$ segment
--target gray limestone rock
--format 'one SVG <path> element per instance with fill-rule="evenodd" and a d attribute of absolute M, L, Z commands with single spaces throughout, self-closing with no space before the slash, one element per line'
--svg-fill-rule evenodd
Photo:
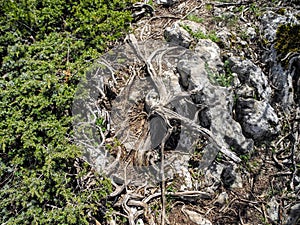
<path fill-rule="evenodd" d="M 168 42 L 172 42 L 184 47 L 188 49 L 191 44 L 192 40 L 192 38 L 188 32 L 182 27 L 181 27 L 179 23 L 174 23 L 171 27 L 167 27 L 164 32 L 164 36 L 165 38 Z"/>
<path fill-rule="evenodd" d="M 274 135 L 278 133 L 279 129 L 279 121 L 277 115 L 275 111 L 272 107 L 269 102 L 271 98 L 272 91 L 267 77 L 266 76 L 259 67 L 249 60 L 242 60 L 241 58 L 233 56 L 229 58 L 229 63 L 233 72 L 237 74 L 241 84 L 237 87 L 235 92 L 239 100 L 236 103 L 236 114 L 237 120 L 241 123 L 244 133 L 250 137 L 256 140 L 261 140 L 265 138 L 269 138 Z"/>
<path fill-rule="evenodd" d="M 212 225 L 212 223 L 210 221 L 200 214 L 194 211 L 186 209 L 187 208 L 182 208 L 182 212 L 193 222 L 198 225 Z"/>
<path fill-rule="evenodd" d="M 196 54 L 207 64 L 205 66 L 210 69 L 212 73 L 224 73 L 224 65 L 220 58 L 221 51 L 217 44 L 209 39 L 200 39 L 196 45 L 195 50 Z"/>
<path fill-rule="evenodd" d="M 205 186 L 209 187 L 208 189 L 213 192 L 217 190 L 221 184 L 225 186 L 223 187 L 230 188 L 242 188 L 243 186 L 241 175 L 238 171 L 238 166 L 235 164 L 227 163 L 226 165 L 214 162 L 206 171 L 205 174 Z M 221 196 L 219 200 L 221 202 L 221 198 L 228 198 L 228 196 L 226 197 L 226 192 L 224 197 Z"/>
<path fill-rule="evenodd" d="M 247 98 L 253 98 L 255 96 L 256 92 L 255 88 L 251 87 L 246 84 L 242 85 L 241 85 L 237 88 L 235 92 L 238 97 Z"/>
<path fill-rule="evenodd" d="M 296 222 L 299 222 L 300 216 L 300 203 L 296 204 L 291 207 L 289 215 L 285 224 L 286 225 L 292 225 L 299 224 Z"/>
<path fill-rule="evenodd" d="M 272 221 L 276 223 L 277 221 L 278 223 L 279 215 L 279 206 L 280 206 L 278 202 L 277 202 L 275 197 L 273 196 L 270 201 L 269 203 L 268 201 L 267 207 L 268 205 L 267 210 L 267 212 L 269 216 L 269 217 Z"/>
<path fill-rule="evenodd" d="M 228 165 L 224 166 L 221 174 L 220 177 L 224 186 L 229 188 L 242 188 L 243 186 L 242 179 L 240 175 L 237 171 L 237 166 L 235 165 L 230 164 Z"/>
<path fill-rule="evenodd" d="M 206 170 L 205 175 L 205 186 L 209 187 L 210 192 L 213 192 L 217 190 L 221 184 L 221 174 L 224 168 L 224 166 L 218 163 L 215 163 L 215 162 Z"/>
<path fill-rule="evenodd" d="M 279 25 L 284 24 L 298 24 L 300 23 L 295 16 L 295 14 L 288 11 L 283 15 L 270 11 L 268 11 L 262 16 L 261 21 L 261 28 L 259 29 L 263 31 L 263 37 L 270 43 L 272 43 L 269 50 L 264 54 L 263 59 L 265 63 L 269 66 L 270 81 L 276 89 L 274 98 L 275 102 L 279 102 L 283 107 L 286 113 L 288 113 L 291 105 L 295 103 L 295 98 L 299 100 L 300 99 L 297 93 L 299 91 L 299 87 L 292 84 L 299 82 L 299 75 L 297 77 L 297 73 L 299 74 L 300 66 L 299 54 L 294 57 L 290 56 L 288 68 L 284 68 L 278 60 L 278 56 L 277 52 L 274 47 L 274 45 L 276 38 L 276 32 Z"/>
<path fill-rule="evenodd" d="M 226 204 L 228 201 L 229 197 L 227 193 L 225 192 L 223 192 L 219 194 L 217 198 L 214 202 L 214 205 L 218 206 L 222 206 Z"/>
<path fill-rule="evenodd" d="M 271 88 L 268 82 L 267 78 L 260 68 L 257 66 L 251 61 L 246 59 L 246 60 L 241 59 L 240 57 L 233 56 L 229 58 L 229 64 L 231 68 L 232 72 L 236 73 L 241 83 L 243 84 L 242 89 L 244 84 L 255 89 L 255 93 L 256 94 L 251 97 L 256 97 L 260 99 L 269 100 L 269 99 L 271 95 Z"/>
<path fill-rule="evenodd" d="M 171 6 L 177 2 L 177 0 L 157 0 L 156 3 L 159 4 L 166 6 Z"/>
<path fill-rule="evenodd" d="M 139 45 L 132 39 L 132 44 L 137 46 L 140 57 L 136 57 L 133 51 L 127 51 L 127 48 L 123 49 L 123 55 L 121 50 L 115 52 L 120 58 L 126 56 L 133 61 L 144 57 L 151 62 L 153 67 L 152 76 L 143 78 L 136 76 L 130 80 L 130 85 L 125 86 L 117 97 L 112 101 L 110 119 L 114 134 L 128 151 L 138 149 L 135 157 L 137 166 L 127 167 L 127 178 L 138 185 L 153 175 L 153 183 L 160 179 L 160 167 L 158 159 L 158 151 L 156 151 L 165 135 L 167 122 L 173 123 L 172 128 L 178 128 L 178 132 L 173 132 L 165 143 L 165 147 L 180 152 L 180 154 L 170 154 L 175 157 L 166 158 L 170 165 L 175 165 L 176 171 L 164 171 L 167 177 L 177 173 L 186 178 L 182 190 L 191 189 L 191 180 L 188 176 L 188 164 L 189 156 L 185 158 L 185 154 L 189 155 L 195 146 L 194 144 L 201 134 L 208 140 L 208 144 L 204 150 L 203 158 L 199 165 L 200 169 L 206 169 L 215 159 L 219 150 L 235 162 L 239 162 L 240 158 L 230 150 L 232 149 L 239 154 L 249 153 L 253 146 L 253 141 L 244 137 L 240 124 L 232 118 L 233 97 L 231 92 L 226 88 L 211 84 L 207 70 L 207 65 L 213 70 L 218 72 L 218 65 L 221 69 L 220 51 L 217 45 L 208 40 L 203 40 L 198 43 L 199 52 L 197 54 L 182 47 L 164 43 L 146 42 Z M 117 176 L 122 177 L 124 164 L 113 164 L 114 157 L 108 158 L 102 155 L 106 161 L 97 158 L 96 146 L 94 151 L 95 155 L 91 158 L 98 160 L 97 168 L 104 168 L 109 174 L 113 173 Z M 149 120 L 145 120 L 143 129 L 147 132 L 141 134 L 130 128 L 132 114 L 138 105 L 141 109 L 150 114 Z M 100 76 L 102 66 L 95 75 Z M 111 77 L 110 72 L 106 77 L 109 82 Z M 164 51 L 156 51 L 158 47 Z M 90 144 L 90 139 L 85 140 Z M 165 113 L 166 119 L 162 119 Z M 113 54 L 108 55 L 113 58 Z M 110 165 L 105 167 L 102 165 Z"/>
<path fill-rule="evenodd" d="M 281 24 L 289 23 L 293 24 L 297 23 L 297 18 L 291 13 L 287 13 L 284 15 L 279 14 L 272 11 L 267 11 L 262 15 L 261 20 L 262 29 L 263 33 L 263 37 L 270 42 L 272 42 L 275 40 L 276 36 L 277 27 Z"/>
<path fill-rule="evenodd" d="M 231 46 L 231 42 L 230 40 L 232 37 L 233 36 L 231 32 L 225 27 L 223 27 L 225 28 L 217 32 L 216 36 L 217 34 L 217 36 L 220 40 L 220 42 L 225 46 L 223 47 L 229 48 Z"/>
<path fill-rule="evenodd" d="M 239 98 L 237 102 L 236 113 L 238 122 L 239 120 L 245 134 L 252 138 L 256 140 L 262 140 L 265 138 L 269 138 L 278 133 L 279 131 L 279 120 L 274 110 L 271 106 L 267 101 L 258 101 L 254 99 L 249 99 Z"/>
<path fill-rule="evenodd" d="M 206 70 L 205 62 L 202 60 L 183 60 L 179 61 L 177 68 L 183 88 L 195 93 L 193 96 L 193 101 L 197 104 L 203 105 L 207 107 L 200 115 L 200 124 L 206 124 L 206 127 L 210 129 L 213 134 L 229 149 L 234 148 L 236 152 L 241 153 L 249 152 L 253 146 L 253 141 L 247 139 L 243 136 L 240 124 L 233 120 L 231 115 L 232 109 L 231 107 L 233 98 L 231 94 L 226 88 L 212 85 L 209 80 Z M 211 66 L 215 65 L 212 61 Z M 217 50 L 213 50 L 212 52 L 217 52 Z M 210 61 L 209 55 L 207 60 Z M 217 62 L 221 60 L 218 58 Z M 212 153 L 213 149 L 210 150 Z"/>

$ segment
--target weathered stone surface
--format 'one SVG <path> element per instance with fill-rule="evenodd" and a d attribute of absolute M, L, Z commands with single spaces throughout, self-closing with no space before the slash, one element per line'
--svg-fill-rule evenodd
<path fill-rule="evenodd" d="M 232 38 L 232 34 L 225 26 L 224 29 L 221 30 L 216 33 L 218 34 L 216 34 L 220 41 L 224 46 L 224 47 L 229 48 L 231 46 L 231 42 L 230 39 Z"/>
<path fill-rule="evenodd" d="M 192 39 L 192 38 L 188 32 L 182 27 L 181 27 L 179 23 L 174 23 L 171 27 L 167 27 L 164 32 L 164 36 L 167 41 L 175 43 L 184 47 L 187 48 L 191 45 Z"/>
<path fill-rule="evenodd" d="M 256 140 L 262 140 L 266 138 L 270 138 L 273 135 L 277 134 L 279 131 L 279 120 L 274 110 L 271 106 L 267 101 L 258 101 L 254 99 L 249 99 L 239 98 L 237 102 L 236 113 L 238 122 L 239 120 L 245 134 L 252 138 Z"/>
<path fill-rule="evenodd" d="M 179 190 L 181 191 L 192 190 L 193 186 L 192 178 L 191 175 L 188 170 L 188 164 L 190 159 L 190 155 L 187 154 L 177 153 L 172 152 L 171 154 L 166 154 L 166 158 L 164 159 L 168 162 L 171 162 L 172 166 L 172 169 L 166 169 L 167 171 L 167 175 L 166 177 L 170 178 L 174 178 L 175 173 L 181 181 Z"/>
<path fill-rule="evenodd" d="M 221 174 L 224 168 L 224 166 L 218 163 L 215 163 L 215 162 L 206 170 L 205 175 L 205 186 L 209 187 L 209 190 L 213 192 L 217 190 L 221 184 Z"/>
<path fill-rule="evenodd" d="M 196 54 L 205 62 L 213 74 L 214 73 L 224 73 L 224 65 L 220 58 L 220 53 L 221 55 L 220 49 L 217 44 L 209 39 L 200 39 L 196 45 L 195 50 Z"/>
<path fill-rule="evenodd" d="M 254 98 L 252 97 L 256 96 L 256 92 L 255 88 L 251 87 L 246 84 L 243 85 L 241 85 L 237 87 L 235 92 L 236 96 L 244 98 Z"/>
<path fill-rule="evenodd" d="M 214 202 L 214 205 L 218 206 L 221 205 L 221 206 L 226 204 L 228 201 L 229 197 L 227 193 L 225 192 L 223 192 L 219 194 L 217 198 Z"/>
<path fill-rule="evenodd" d="M 157 0 L 156 2 L 157 4 L 161 4 L 167 6 L 171 6 L 177 2 L 177 0 Z"/>
<path fill-rule="evenodd" d="M 209 220 L 205 218 L 200 214 L 194 211 L 186 209 L 187 208 L 182 208 L 182 210 L 187 217 L 192 221 L 198 225 L 212 225 L 212 224 Z"/>
<path fill-rule="evenodd" d="M 270 46 L 270 50 L 266 52 L 263 58 L 264 62 L 269 66 L 270 76 L 270 82 L 276 87 L 274 100 L 282 105 L 284 110 L 288 113 L 291 105 L 295 103 L 296 94 L 294 88 L 297 92 L 297 86 L 293 86 L 293 83 L 297 83 L 299 79 L 295 73 L 296 69 L 292 67 L 298 63 L 294 64 L 294 60 L 298 60 L 299 57 L 293 58 L 290 59 L 288 68 L 284 68 L 278 60 L 278 54 L 274 47 L 274 45 L 276 38 L 276 34 L 278 26 L 282 24 L 298 24 L 300 23 L 294 15 L 293 13 L 287 12 L 283 15 L 270 11 L 268 11 L 262 16 L 261 21 L 261 28 L 264 38 L 270 43 L 274 43 Z M 297 67 L 300 68 L 300 66 Z M 298 71 L 299 74 L 299 68 Z"/>
<path fill-rule="evenodd" d="M 268 202 L 267 212 L 269 216 L 269 217 L 274 223 L 278 222 L 279 214 L 279 203 L 277 202 L 275 197 L 272 197 L 270 201 L 271 202 Z"/>
<path fill-rule="evenodd" d="M 237 74 L 241 84 L 237 87 L 235 92 L 238 98 L 236 105 L 236 110 L 237 120 L 241 123 L 244 133 L 250 137 L 256 140 L 261 140 L 265 138 L 268 138 L 278 133 L 279 129 L 278 125 L 279 121 L 275 111 L 269 103 L 271 97 L 272 91 L 268 79 L 259 67 L 249 60 L 242 60 L 241 58 L 232 56 L 229 59 L 230 66 L 232 71 Z"/>
<path fill-rule="evenodd" d="M 297 23 L 297 18 L 291 13 L 287 13 L 283 15 L 276 13 L 272 11 L 268 11 L 264 13 L 261 18 L 261 24 L 263 33 L 263 37 L 270 42 L 272 42 L 274 41 L 276 37 L 276 33 L 277 29 L 280 24 L 290 23 L 293 24 Z"/>
<path fill-rule="evenodd" d="M 217 190 L 222 183 L 226 188 L 242 188 L 243 186 L 241 175 L 238 171 L 238 168 L 236 164 L 227 163 L 225 166 L 225 164 L 215 163 L 215 162 L 206 170 L 205 175 L 205 186 L 208 186 L 208 193 L 209 191 L 213 192 Z"/>
<path fill-rule="evenodd" d="M 268 100 L 270 98 L 271 94 L 271 88 L 268 82 L 268 79 L 259 67 L 249 60 L 242 60 L 242 59 L 238 57 L 233 56 L 229 58 L 229 62 L 231 67 L 232 72 L 236 73 L 237 74 L 240 81 L 243 85 L 246 85 L 255 89 L 255 93 L 256 94 L 251 97 L 256 97 L 260 99 Z"/>
<path fill-rule="evenodd" d="M 229 164 L 224 166 L 221 174 L 220 177 L 224 186 L 226 187 L 235 188 L 243 188 L 242 179 L 239 173 L 237 173 L 237 168 L 235 165 Z"/>
<path fill-rule="evenodd" d="M 200 115 L 200 124 L 205 124 L 219 140 L 221 142 L 228 148 L 235 147 L 236 152 L 243 153 L 250 151 L 253 147 L 253 143 L 251 140 L 247 140 L 243 135 L 240 125 L 232 119 L 231 110 L 232 112 L 231 106 L 232 96 L 226 88 L 214 86 L 210 83 L 206 69 L 205 63 L 203 60 L 194 58 L 194 60 L 183 60 L 179 61 L 177 68 L 180 75 L 181 83 L 184 89 L 195 92 L 193 99 L 196 104 L 207 106 L 207 108 Z M 217 59 L 217 55 L 209 54 L 207 59 L 211 66 L 217 70 L 214 66 L 219 65 L 212 61 L 213 58 L 217 62 L 221 62 L 221 60 Z M 219 52 L 216 49 L 211 52 Z M 208 48 L 213 48 L 211 44 Z M 213 149 L 209 150 L 213 152 Z"/>
<path fill-rule="evenodd" d="M 248 46 L 249 42 L 252 42 L 255 38 L 257 36 L 254 28 L 254 24 L 248 23 L 245 27 L 241 27 L 239 31 L 243 33 L 243 37 L 240 37 L 240 34 L 232 30 L 230 30 L 226 27 L 222 27 L 222 29 L 218 30 L 216 34 L 220 41 L 218 42 L 221 43 L 222 48 L 230 49 L 233 45 L 239 44 L 245 47 Z M 246 48 L 244 51 L 239 51 L 239 56 L 241 57 L 245 57 Z"/>
<path fill-rule="evenodd" d="M 288 225 L 295 225 L 299 219 L 300 217 L 300 204 L 298 204 L 300 203 L 296 204 L 291 207 L 289 215 L 285 224 Z"/>

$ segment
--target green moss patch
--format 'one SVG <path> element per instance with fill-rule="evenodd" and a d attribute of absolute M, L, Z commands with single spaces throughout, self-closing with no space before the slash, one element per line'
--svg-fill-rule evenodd
<path fill-rule="evenodd" d="M 300 25 L 283 24 L 278 27 L 276 35 L 275 46 L 276 51 L 277 49 L 278 55 L 278 59 L 279 61 L 283 60 L 282 64 L 287 68 L 288 64 L 289 57 L 286 57 L 288 53 L 299 52 L 300 52 Z"/>

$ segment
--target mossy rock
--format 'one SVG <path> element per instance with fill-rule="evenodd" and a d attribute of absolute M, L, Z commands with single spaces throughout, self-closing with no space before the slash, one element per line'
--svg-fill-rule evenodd
<path fill-rule="evenodd" d="M 298 24 L 294 25 L 290 24 L 283 24 L 279 26 L 277 30 L 275 44 L 275 48 L 278 54 L 278 59 L 279 61 L 283 60 L 282 63 L 284 67 L 288 66 L 289 57 L 285 57 L 288 55 L 287 54 L 295 52 L 300 52 L 300 38 L 299 40 L 300 34 L 300 25 Z"/>

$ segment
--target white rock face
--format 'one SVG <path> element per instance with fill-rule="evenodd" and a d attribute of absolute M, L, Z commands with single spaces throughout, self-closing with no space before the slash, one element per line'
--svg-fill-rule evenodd
<path fill-rule="evenodd" d="M 177 0 L 157 0 L 156 3 L 159 4 L 167 6 L 171 6 L 177 2 Z"/>
<path fill-rule="evenodd" d="M 180 60 L 177 66 L 177 69 L 180 75 L 180 80 L 184 89 L 195 92 L 193 99 L 196 104 L 204 105 L 208 107 L 199 114 L 199 121 L 202 126 L 208 127 L 213 133 L 227 148 L 234 147 L 237 152 L 247 152 L 251 150 L 253 146 L 253 142 L 247 139 L 243 136 L 240 124 L 233 120 L 231 113 L 232 110 L 230 106 L 233 98 L 229 91 L 226 88 L 212 85 L 209 80 L 206 66 L 208 63 L 210 70 L 217 71 L 219 70 L 218 66 L 221 67 L 222 63 L 220 59 L 220 51 L 217 45 L 209 40 L 202 40 L 200 44 L 199 43 L 198 53 L 201 58 L 200 60 L 195 58 L 187 60 Z M 210 152 L 214 151 L 214 147 L 208 146 Z M 207 166 L 207 158 L 202 166 Z"/>
<path fill-rule="evenodd" d="M 273 42 L 275 40 L 276 36 L 277 27 L 281 24 L 289 23 L 293 24 L 298 23 L 297 20 L 297 19 L 294 15 L 290 14 L 281 15 L 272 11 L 268 11 L 262 15 L 261 20 L 262 27 L 264 38 L 266 38 L 269 42 Z"/>
<path fill-rule="evenodd" d="M 193 211 L 183 208 L 182 210 L 184 213 L 190 220 L 199 225 L 212 225 L 212 224 L 209 220 L 205 218 L 200 214 L 194 211 Z"/>
<path fill-rule="evenodd" d="M 239 98 L 237 103 L 237 107 L 236 112 L 238 119 L 241 123 L 241 127 L 242 126 L 245 133 L 251 137 L 256 140 L 262 140 L 266 138 L 269 138 L 278 133 L 280 128 L 278 124 L 279 124 L 279 120 L 274 110 L 271 106 L 267 101 L 258 101 L 254 99 L 247 99 Z"/>
<path fill-rule="evenodd" d="M 229 62 L 231 67 L 232 72 L 236 73 L 241 83 L 243 84 L 242 87 L 246 85 L 255 89 L 255 95 L 260 99 L 269 100 L 271 95 L 271 88 L 269 84 L 268 80 L 266 76 L 259 67 L 255 65 L 252 61 L 248 60 L 243 60 L 238 57 L 234 56 L 229 58 Z"/>
<path fill-rule="evenodd" d="M 225 205 L 228 201 L 229 197 L 227 193 L 226 192 L 222 192 L 222 194 L 221 192 L 214 203 L 214 205 Z"/>
<path fill-rule="evenodd" d="M 284 68 L 278 60 L 278 54 L 274 46 L 276 38 L 276 32 L 279 25 L 288 24 L 293 25 L 300 24 L 300 21 L 291 13 L 286 13 L 283 15 L 270 11 L 268 11 L 262 16 L 261 21 L 261 29 L 263 33 L 264 38 L 270 43 L 271 43 L 270 50 L 265 53 L 263 57 L 264 62 L 270 67 L 269 72 L 269 79 L 270 81 L 276 89 L 274 97 L 274 101 L 279 102 L 283 107 L 285 113 L 289 113 L 290 107 L 297 102 L 294 100 L 298 98 L 296 92 L 300 90 L 292 84 L 299 82 L 299 77 L 297 81 L 297 73 L 295 67 L 295 63 L 297 60 L 299 64 L 299 54 L 294 57 L 290 57 L 288 64 L 288 68 Z M 300 67 L 298 64 L 298 72 Z"/>
<path fill-rule="evenodd" d="M 197 44 L 195 48 L 195 51 L 198 56 L 205 62 L 213 74 L 214 73 L 224 73 L 224 65 L 220 58 L 221 53 L 220 49 L 217 44 L 209 39 L 200 39 Z"/>
<path fill-rule="evenodd" d="M 268 205 L 267 212 L 271 220 L 276 223 L 278 221 L 279 213 L 279 203 L 277 202 L 275 197 L 272 197 L 270 201 L 267 205 Z"/>
<path fill-rule="evenodd" d="M 232 34 L 225 26 L 223 30 L 222 28 L 222 30 L 217 32 L 217 34 L 216 34 L 218 38 L 219 38 L 221 43 L 227 48 L 229 48 L 231 45 L 230 39 L 231 39 L 233 35 Z"/>
<path fill-rule="evenodd" d="M 164 36 L 167 41 L 175 43 L 188 49 L 192 42 L 192 38 L 189 32 L 179 25 L 179 23 L 174 23 L 171 27 L 167 27 L 164 32 Z"/>

